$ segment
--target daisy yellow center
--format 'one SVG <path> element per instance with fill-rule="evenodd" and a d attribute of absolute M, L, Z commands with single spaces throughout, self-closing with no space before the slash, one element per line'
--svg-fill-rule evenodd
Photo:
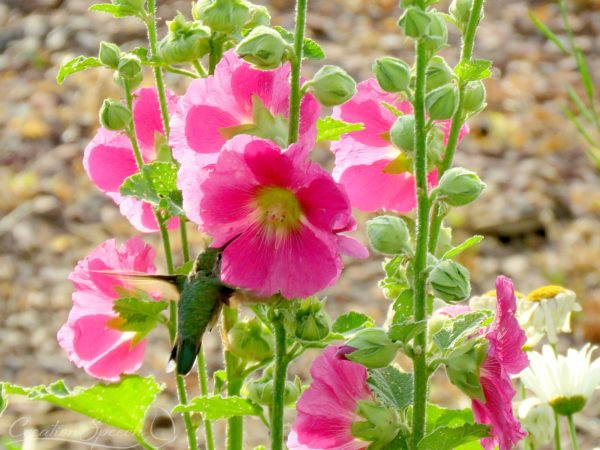
<path fill-rule="evenodd" d="M 534 290 L 534 291 L 530 292 L 527 298 L 529 301 L 538 302 L 549 299 L 554 298 L 560 294 L 566 291 L 563 287 L 555 285 L 549 285 Z"/>
<path fill-rule="evenodd" d="M 260 220 L 264 226 L 274 231 L 283 231 L 292 230 L 298 227 L 302 214 L 302 207 L 295 194 L 291 191 L 287 189 L 279 187 L 263 187 L 257 192 L 256 201 Z"/>

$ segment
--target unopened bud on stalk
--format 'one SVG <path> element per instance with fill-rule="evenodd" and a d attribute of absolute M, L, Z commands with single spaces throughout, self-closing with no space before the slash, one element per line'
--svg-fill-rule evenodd
<path fill-rule="evenodd" d="M 405 222 L 399 217 L 385 215 L 377 217 L 367 222 L 367 234 L 371 247 L 377 252 L 388 255 L 396 255 L 405 254 L 411 251 L 410 242 L 410 236 L 408 228 Z"/>
<path fill-rule="evenodd" d="M 214 31 L 228 34 L 242 29 L 251 18 L 251 11 L 247 2 L 242 0 L 200 0 L 193 6 L 193 15 L 195 19 L 200 20 Z"/>
<path fill-rule="evenodd" d="M 392 342 L 389 338 L 385 330 L 378 328 L 369 328 L 361 331 L 347 342 L 347 347 L 357 349 L 345 355 L 346 359 L 359 363 L 370 369 L 374 369 L 384 367 L 390 364 L 394 359 L 398 349 L 398 345 Z"/>
<path fill-rule="evenodd" d="M 453 81 L 454 75 L 452 70 L 445 60 L 445 59 L 437 55 L 431 58 L 426 70 L 426 88 L 428 92 L 447 84 Z"/>
<path fill-rule="evenodd" d="M 452 260 L 442 260 L 435 265 L 429 275 L 428 280 L 430 286 L 435 296 L 440 299 L 448 303 L 455 303 L 466 299 L 471 292 L 470 277 L 468 270 L 463 266 Z"/>
<path fill-rule="evenodd" d="M 311 297 L 302 300 L 295 316 L 295 336 L 302 341 L 313 342 L 317 342 L 322 340 L 329 334 L 330 328 L 330 320 L 323 308 L 322 302 L 317 297 Z"/>
<path fill-rule="evenodd" d="M 109 99 L 105 99 L 101 108 L 99 116 L 100 122 L 104 128 L 113 131 L 118 131 L 126 129 L 130 124 L 132 120 L 132 113 L 127 107 L 117 100 Z"/>
<path fill-rule="evenodd" d="M 274 383 L 273 379 L 259 379 L 250 381 L 244 386 L 244 390 L 249 399 L 260 405 L 271 406 L 273 401 Z M 294 403 L 298 398 L 301 392 L 301 385 L 300 380 L 296 378 L 295 382 L 289 381 L 285 381 L 284 398 L 284 404 L 287 405 Z"/>
<path fill-rule="evenodd" d="M 269 26 L 271 22 L 271 16 L 268 10 L 265 6 L 259 5 L 249 4 L 251 17 L 249 21 L 245 24 L 244 28 L 248 29 L 252 29 L 259 26 Z"/>
<path fill-rule="evenodd" d="M 406 152 L 412 153 L 414 149 L 415 139 L 415 119 L 413 114 L 407 114 L 397 118 L 390 131 L 390 138 L 393 145 Z"/>
<path fill-rule="evenodd" d="M 476 200 L 480 195 L 486 186 L 480 179 L 476 173 L 463 168 L 452 168 L 445 172 L 439 181 L 438 186 L 432 191 L 432 195 L 435 195 L 446 203 L 451 206 L 462 206 L 470 203 Z"/>
<path fill-rule="evenodd" d="M 452 17 L 456 22 L 459 29 L 464 32 L 468 23 L 473 6 L 473 0 L 453 0 L 449 8 L 449 12 Z"/>
<path fill-rule="evenodd" d="M 430 25 L 432 21 L 432 14 L 424 11 L 417 7 L 408 7 L 398 21 L 398 26 L 403 29 L 406 36 L 416 39 L 424 38 L 427 37 Z"/>
<path fill-rule="evenodd" d="M 480 369 L 487 356 L 487 351 L 488 347 L 486 341 L 481 339 L 472 339 L 467 341 L 452 352 L 448 358 L 446 364 L 446 372 L 451 382 L 470 397 L 478 400 L 485 401 L 484 395 L 480 380 Z"/>
<path fill-rule="evenodd" d="M 140 59 L 136 56 L 131 54 L 124 54 L 121 58 L 118 65 L 118 75 L 125 80 L 135 80 L 141 75 L 142 67 Z"/>
<path fill-rule="evenodd" d="M 248 361 L 262 361 L 273 356 L 274 350 L 274 339 L 270 329 L 263 324 L 259 319 L 255 319 L 238 321 L 228 333 L 228 350 L 241 359 Z"/>
<path fill-rule="evenodd" d="M 359 400 L 357 404 L 356 414 L 366 420 L 362 421 L 357 421 L 353 423 L 351 429 L 352 435 L 363 441 L 371 442 L 368 448 L 377 449 L 383 448 L 395 438 L 400 429 L 400 418 L 396 410 L 387 406 L 383 406 L 371 401 L 363 400 Z"/>
<path fill-rule="evenodd" d="M 271 28 L 264 26 L 258 26 L 251 31 L 237 46 L 236 51 L 239 56 L 248 62 L 261 69 L 266 70 L 274 69 L 280 66 L 286 58 L 286 51 L 290 46 L 277 31 Z"/>
<path fill-rule="evenodd" d="M 331 65 L 325 65 L 317 72 L 311 80 L 305 83 L 304 87 L 309 87 L 319 102 L 325 106 L 335 106 L 343 104 L 351 98 L 356 93 L 356 83 L 350 75 L 340 67 Z"/>
<path fill-rule="evenodd" d="M 195 61 L 210 52 L 210 40 L 211 32 L 209 28 L 202 25 L 199 21 L 191 22 L 186 21 L 183 15 L 178 14 L 173 21 L 167 21 L 169 32 L 161 41 L 158 48 L 160 56 L 167 64 L 178 64 Z"/>
<path fill-rule="evenodd" d="M 116 44 L 102 41 L 100 44 L 99 57 L 100 62 L 106 66 L 111 67 L 109 68 L 117 69 L 121 56 L 121 52 L 119 48 Z"/>
<path fill-rule="evenodd" d="M 426 37 L 426 45 L 429 53 L 428 57 L 430 58 L 443 48 L 447 47 L 448 37 L 448 31 L 446 23 L 442 15 L 436 12 L 430 12 L 431 22 Z"/>
<path fill-rule="evenodd" d="M 447 120 L 452 118 L 458 107 L 459 94 L 458 89 L 455 84 L 449 83 L 433 90 L 426 96 L 426 105 L 429 118 L 433 120 Z"/>
<path fill-rule="evenodd" d="M 400 59 L 388 56 L 386 56 L 376 60 L 373 65 L 372 70 L 377 80 L 380 87 L 386 92 L 395 93 L 402 92 L 408 88 L 410 81 L 410 69 L 407 63 L 406 63 Z"/>
<path fill-rule="evenodd" d="M 476 114 L 481 111 L 486 107 L 486 90 L 484 85 L 482 81 L 473 81 L 475 82 L 470 82 L 466 85 L 463 101 L 463 108 L 466 113 L 471 114 Z"/>

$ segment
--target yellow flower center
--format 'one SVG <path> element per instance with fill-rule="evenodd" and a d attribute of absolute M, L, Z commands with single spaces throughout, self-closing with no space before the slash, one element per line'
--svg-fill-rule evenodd
<path fill-rule="evenodd" d="M 258 190 L 256 197 L 256 203 L 261 223 L 270 230 L 276 232 L 287 231 L 295 229 L 299 226 L 302 213 L 302 207 L 296 196 L 292 191 L 279 187 L 272 186 L 268 187 L 263 187 Z"/>
<path fill-rule="evenodd" d="M 526 299 L 533 302 L 538 302 L 549 299 L 554 298 L 560 294 L 566 291 L 566 289 L 560 286 L 556 285 L 550 285 L 541 287 L 529 293 Z"/>

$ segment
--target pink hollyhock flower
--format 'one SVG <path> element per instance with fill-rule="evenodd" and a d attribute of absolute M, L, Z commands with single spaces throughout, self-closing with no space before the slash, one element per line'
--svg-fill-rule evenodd
<path fill-rule="evenodd" d="M 355 229 L 356 224 L 345 192 L 326 171 L 316 164 L 306 160 L 305 148 L 300 144 L 294 144 L 285 152 L 270 141 L 249 136 L 238 136 L 225 144 L 212 171 L 196 172 L 196 189 L 186 193 L 192 198 L 183 208 L 193 206 L 192 211 L 186 210 L 187 216 L 200 218 L 204 231 L 213 237 L 213 247 L 225 247 L 222 257 L 222 279 L 226 283 L 248 289 L 261 296 L 269 296 L 279 292 L 286 298 L 307 297 L 333 284 L 339 277 L 342 267 L 341 253 L 357 257 L 366 257 L 368 253 L 365 247 L 357 241 L 340 233 Z"/>
<path fill-rule="evenodd" d="M 149 273 L 157 272 L 154 265 L 155 251 L 151 246 L 146 244 L 136 236 L 118 247 L 115 240 L 108 240 L 101 244 L 88 256 L 79 262 L 69 277 L 76 289 L 72 296 L 73 306 L 66 323 L 59 331 L 57 336 L 59 344 L 67 353 L 70 360 L 78 367 L 83 368 L 90 376 L 111 381 L 118 381 L 120 375 L 132 373 L 138 370 L 142 363 L 146 345 L 146 340 L 134 343 L 135 333 L 122 332 L 110 326 L 110 321 L 118 317 L 113 310 L 113 302 L 120 297 L 115 287 L 128 287 L 117 278 L 100 271 L 115 271 Z"/>
<path fill-rule="evenodd" d="M 181 163 L 193 161 L 200 167 L 214 163 L 223 145 L 234 136 L 241 134 L 248 134 L 272 140 L 281 146 L 287 145 L 287 121 L 289 106 L 289 87 L 290 65 L 286 64 L 278 69 L 266 71 L 256 69 L 239 57 L 234 50 L 229 50 L 217 66 L 213 76 L 193 80 L 186 93 L 180 100 L 177 111 L 171 122 L 171 144 L 176 159 Z M 300 143 L 311 149 L 316 139 L 316 122 L 320 113 L 320 106 L 312 94 L 306 94 L 301 104 L 300 119 Z"/>
<path fill-rule="evenodd" d="M 522 349 L 527 339 L 515 316 L 517 307 L 513 284 L 509 278 L 501 276 L 496 279 L 497 310 L 494 320 L 491 325 L 479 331 L 488 340 L 488 351 L 487 356 L 480 370 L 480 380 L 485 400 L 472 399 L 472 406 L 476 422 L 491 426 L 491 437 L 482 439 L 481 444 L 487 450 L 493 450 L 498 446 L 500 450 L 510 450 L 526 435 L 519 422 L 514 416 L 512 408 L 512 401 L 516 393 L 512 385 L 511 377 L 525 369 L 529 363 L 526 354 Z M 470 312 L 470 307 L 463 305 L 458 305 L 443 308 L 435 313 L 451 317 Z"/>
<path fill-rule="evenodd" d="M 131 197 L 125 197 L 120 194 L 119 189 L 124 180 L 138 171 L 134 154 L 129 138 L 123 133 L 100 128 L 95 136 L 85 149 L 84 154 L 84 167 L 89 177 L 100 190 L 108 195 L 120 207 L 120 211 L 131 223 L 138 230 L 142 232 L 152 232 L 159 229 L 151 205 Z M 158 99 L 156 90 L 152 88 L 143 88 L 134 92 L 133 115 L 138 143 L 145 163 L 153 161 L 156 157 L 157 136 L 164 135 L 163 127 Z M 178 99 L 173 93 L 167 92 L 168 107 L 170 112 L 174 110 Z M 178 224 L 177 219 L 172 219 L 169 223 L 169 228 L 176 228 Z"/>
<path fill-rule="evenodd" d="M 403 113 L 412 114 L 412 105 L 407 101 L 400 101 L 397 95 L 383 92 L 374 78 L 358 84 L 356 95 L 349 101 L 333 109 L 333 117 L 351 123 L 364 123 L 364 129 L 346 134 L 338 141 L 332 144 L 332 150 L 335 154 L 334 178 L 344 185 L 353 206 L 363 211 L 372 212 L 383 209 L 403 213 L 410 211 L 416 207 L 415 183 L 412 174 L 405 172 L 398 172 L 391 164 L 402 152 L 392 145 L 389 138 L 389 132 L 397 117 L 385 104 L 391 105 Z M 450 129 L 451 121 L 439 122 L 447 140 Z M 429 184 L 433 186 L 437 183 L 437 171 L 432 171 L 429 175 Z M 469 131 L 465 125 L 461 132 L 461 138 Z"/>
<path fill-rule="evenodd" d="M 313 381 L 309 389 L 304 391 L 297 404 L 297 417 L 287 441 L 287 445 L 290 450 L 355 450 L 364 449 L 369 445 L 364 441 L 358 440 L 352 434 L 351 429 L 354 419 L 358 401 L 363 400 L 373 400 L 371 392 L 366 383 L 367 377 L 367 369 L 360 364 L 346 360 L 340 353 L 344 349 L 339 346 L 329 346 L 324 351 L 322 355 L 315 359 L 311 368 L 311 374 Z"/>

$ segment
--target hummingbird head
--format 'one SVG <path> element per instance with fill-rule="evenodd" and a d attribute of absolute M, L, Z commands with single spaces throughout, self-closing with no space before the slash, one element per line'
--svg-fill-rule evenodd
<path fill-rule="evenodd" d="M 202 272 L 208 275 L 219 276 L 220 274 L 220 267 L 222 250 L 215 248 L 207 248 L 205 251 L 199 254 L 196 260 L 195 268 L 195 272 Z"/>

